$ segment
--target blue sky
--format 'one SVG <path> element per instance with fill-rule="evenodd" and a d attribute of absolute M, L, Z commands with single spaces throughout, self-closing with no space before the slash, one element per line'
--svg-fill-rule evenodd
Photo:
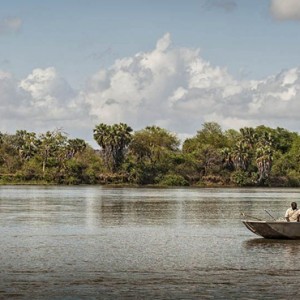
<path fill-rule="evenodd" d="M 90 140 L 93 126 L 100 122 L 114 123 L 126 122 L 136 130 L 152 124 L 160 125 L 183 136 L 193 135 L 205 121 L 217 121 L 224 129 L 265 124 L 274 127 L 280 126 L 299 131 L 300 122 L 290 110 L 296 110 L 300 104 L 300 75 L 298 83 L 300 52 L 300 5 L 298 0 L 189 0 L 185 1 L 169 0 L 160 1 L 156 0 L 56 0 L 48 1 L 26 0 L 10 0 L 1 2 L 0 21 L 0 131 L 13 131 L 22 127 L 28 130 L 42 131 L 60 127 L 70 133 Z"/>
<path fill-rule="evenodd" d="M 133 55 L 138 52 L 150 50 L 159 38 L 167 32 L 171 33 L 174 46 L 200 48 L 202 56 L 213 64 L 224 66 L 236 76 L 246 76 L 257 79 L 283 69 L 298 65 L 300 41 L 297 37 L 300 27 L 297 22 L 277 22 L 269 12 L 270 2 L 265 0 L 213 1 L 143 0 L 82 0 L 22 1 L 10 0 L 1 4 L 1 19 L 16 17 L 23 21 L 19 33 L 2 36 L 0 52 L 2 59 L 1 69 L 12 71 L 17 75 L 23 76 L 29 73 L 33 68 L 54 66 L 75 85 L 82 85 L 85 79 L 101 67 L 108 67 L 117 58 Z"/>

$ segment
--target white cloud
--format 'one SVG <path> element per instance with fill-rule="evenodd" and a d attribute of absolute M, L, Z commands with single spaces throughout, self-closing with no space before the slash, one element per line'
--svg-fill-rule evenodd
<path fill-rule="evenodd" d="M 110 123 L 127 122 L 135 128 L 140 128 L 144 126 L 154 124 L 167 127 L 178 132 L 186 133 L 200 127 L 205 115 L 226 104 L 226 99 L 241 92 L 243 85 L 235 81 L 228 73 L 226 69 L 212 66 L 201 58 L 199 49 L 172 48 L 170 36 L 168 33 L 158 41 L 154 50 L 146 53 L 139 53 L 132 57 L 119 60 L 108 70 L 100 70 L 98 74 L 92 77 L 84 94 L 85 100 L 91 107 L 90 114 L 100 122 Z"/>
<path fill-rule="evenodd" d="M 81 100 L 79 93 L 72 89 L 68 83 L 64 79 L 59 76 L 54 68 L 47 68 L 45 69 L 35 69 L 27 77 L 20 81 L 16 79 L 9 73 L 0 72 L 0 110 L 1 126 L 0 131 L 11 132 L 18 129 L 25 129 L 40 132 L 57 128 L 61 128 L 73 135 L 76 132 L 80 134 L 85 133 L 92 130 L 86 106 Z"/>
<path fill-rule="evenodd" d="M 209 121 L 216 121 L 225 129 L 264 124 L 273 127 L 281 126 L 296 131 L 300 125 L 298 113 L 300 109 L 300 68 L 285 70 L 262 80 L 250 81 L 239 81 L 233 78 L 225 68 L 214 66 L 202 58 L 199 49 L 177 48 L 172 46 L 170 35 L 166 34 L 157 43 L 152 51 L 138 53 L 131 57 L 119 59 L 109 69 L 101 69 L 88 80 L 84 90 L 76 91 L 58 73 L 55 68 L 35 69 L 24 79 L 18 80 L 11 74 L 0 71 L 0 105 L 1 131 L 11 131 L 22 128 L 39 132 L 61 127 L 72 135 L 91 140 L 93 127 L 99 122 L 110 123 L 125 122 L 135 130 L 141 129 L 148 125 L 159 125 L 182 136 L 189 136 L 196 133 L 203 123 Z"/>
<path fill-rule="evenodd" d="M 251 115 L 266 118 L 271 121 L 288 120 L 294 120 L 295 123 L 298 123 L 298 119 L 297 115 L 300 108 L 300 69 L 290 69 L 292 70 L 283 71 L 275 76 L 272 76 L 262 81 L 258 84 L 256 89 L 252 91 L 252 100 L 249 105 Z M 280 123 L 285 124 L 282 121 Z"/>
<path fill-rule="evenodd" d="M 0 21 L 0 34 L 15 33 L 19 31 L 21 29 L 22 25 L 22 19 L 21 19 L 17 17 L 8 17 L 1 20 Z"/>
<path fill-rule="evenodd" d="M 282 86 L 291 85 L 289 84 L 294 84 L 298 79 L 298 72 L 299 72 L 297 68 L 292 68 L 294 69 L 291 69 L 285 72 L 284 75 L 283 79 Z"/>
<path fill-rule="evenodd" d="M 40 69 L 36 69 L 26 78 L 20 82 L 20 87 L 25 91 L 29 93 L 31 97 L 31 104 L 32 104 L 38 107 L 47 107 L 51 105 L 55 106 L 60 106 L 64 107 L 68 100 L 74 97 L 74 92 L 68 84 L 63 78 L 59 77 L 55 69 L 53 68 Z"/>
<path fill-rule="evenodd" d="M 272 13 L 274 17 L 280 20 L 300 20 L 300 1 L 298 0 L 271 0 L 270 8 Z"/>
<path fill-rule="evenodd" d="M 285 126 L 286 119 L 300 125 L 296 113 L 300 107 L 300 70 L 295 68 L 281 72 L 275 76 L 270 77 L 260 81 L 236 81 L 225 68 L 214 66 L 201 58 L 199 49 L 177 48 L 171 47 L 171 40 L 170 35 L 166 33 L 157 43 L 155 48 L 151 52 L 139 53 L 134 56 L 118 60 L 109 70 L 101 70 L 92 78 L 83 94 L 84 99 L 91 107 L 90 114 L 99 122 L 111 123 L 126 122 L 136 129 L 153 124 L 164 126 L 173 131 L 184 134 L 189 134 L 200 128 L 202 123 L 206 121 L 217 121 L 226 128 L 242 126 L 255 126 L 263 123 L 270 126 Z M 289 111 L 293 106 L 293 112 Z"/>

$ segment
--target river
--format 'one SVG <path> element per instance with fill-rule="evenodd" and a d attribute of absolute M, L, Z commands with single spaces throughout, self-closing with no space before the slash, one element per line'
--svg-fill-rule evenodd
<path fill-rule="evenodd" d="M 300 280 L 300 241 L 281 241 L 261 239 L 246 229 L 241 222 L 241 212 L 267 220 L 271 218 L 264 209 L 276 218 L 282 217 L 292 201 L 300 199 L 300 189 L 212 189 L 190 188 L 159 189 L 141 188 L 113 188 L 97 186 L 61 187 L 13 186 L 1 186 L 0 194 L 0 299 L 273 299 L 287 299 L 299 296 Z"/>

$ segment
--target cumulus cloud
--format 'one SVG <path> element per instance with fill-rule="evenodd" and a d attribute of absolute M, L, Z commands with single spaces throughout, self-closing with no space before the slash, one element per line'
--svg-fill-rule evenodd
<path fill-rule="evenodd" d="M 37 69 L 21 80 L 14 78 L 12 74 L 0 71 L 0 105 L 1 131 L 11 131 L 22 128 L 39 132 L 56 128 L 62 128 L 72 135 L 92 141 L 92 130 L 96 124 L 102 122 L 110 124 L 124 122 L 137 130 L 149 125 L 157 125 L 177 133 L 182 137 L 195 134 L 204 122 L 213 121 L 218 122 L 224 129 L 231 128 L 239 129 L 244 126 L 256 126 L 262 124 L 274 127 L 280 126 L 293 130 L 299 129 L 300 123 L 298 113 L 300 109 L 300 68 L 292 68 L 261 80 L 237 80 L 230 75 L 226 68 L 215 66 L 201 57 L 200 49 L 180 48 L 172 46 L 171 35 L 168 33 L 159 39 L 152 50 L 116 60 L 110 68 L 102 69 L 88 79 L 85 89 L 78 91 L 74 89 L 59 75 L 55 68 Z"/>
<path fill-rule="evenodd" d="M 170 34 L 166 33 L 156 44 L 156 48 L 149 52 L 138 53 L 134 56 L 118 60 L 108 69 L 102 69 L 91 78 L 83 94 L 84 101 L 90 106 L 90 115 L 99 122 L 111 123 L 126 122 L 136 129 L 152 124 L 158 125 L 183 134 L 190 133 L 200 128 L 202 123 L 208 121 L 216 121 L 226 128 L 239 128 L 245 126 L 255 126 L 261 124 L 272 126 L 285 126 L 286 121 L 298 124 L 297 113 L 300 107 L 300 70 L 296 68 L 283 71 L 278 74 L 259 81 L 238 81 L 231 76 L 226 69 L 212 65 L 201 57 L 199 49 L 177 48 L 172 47 Z"/>
<path fill-rule="evenodd" d="M 185 133 L 200 126 L 206 116 L 217 110 L 221 111 L 226 104 L 227 99 L 241 92 L 243 85 L 232 78 L 224 68 L 214 67 L 201 58 L 199 49 L 177 48 L 172 47 L 170 34 L 168 33 L 158 40 L 154 50 L 146 53 L 139 53 L 132 57 L 120 59 L 108 70 L 101 70 L 92 77 L 84 94 L 85 100 L 91 108 L 90 114 L 100 122 L 113 123 L 122 121 L 127 122 L 136 128 L 154 124 Z"/>
<path fill-rule="evenodd" d="M 300 1 L 298 0 L 271 0 L 270 8 L 272 13 L 274 17 L 280 20 L 300 20 Z"/>
<path fill-rule="evenodd" d="M 11 132 L 18 129 L 25 129 L 40 132 L 57 128 L 61 128 L 70 133 L 84 134 L 92 130 L 89 123 L 88 111 L 85 106 L 80 97 L 80 93 L 74 90 L 57 72 L 53 67 L 43 69 L 35 69 L 27 77 L 22 80 L 18 80 L 8 73 L 0 72 L 0 103 L 1 131 L 7 132 Z"/>
<path fill-rule="evenodd" d="M 13 33 L 19 32 L 22 26 L 22 19 L 21 19 L 17 17 L 8 17 L 1 20 L 0 21 L 0 34 L 4 34 Z"/>
<path fill-rule="evenodd" d="M 20 87 L 25 91 L 30 94 L 30 103 L 36 107 L 41 107 L 50 108 L 51 106 L 55 108 L 60 107 L 64 108 L 67 104 L 69 99 L 74 98 L 74 92 L 68 84 L 63 78 L 59 77 L 56 71 L 53 67 L 43 69 L 35 69 L 27 78 L 23 79 L 20 83 Z"/>

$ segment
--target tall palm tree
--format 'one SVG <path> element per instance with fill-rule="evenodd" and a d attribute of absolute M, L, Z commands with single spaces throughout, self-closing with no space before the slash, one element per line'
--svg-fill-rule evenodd
<path fill-rule="evenodd" d="M 263 184 L 269 177 L 271 171 L 273 158 L 273 138 L 271 134 L 265 132 L 260 139 L 257 146 L 256 153 L 256 162 L 259 174 L 258 182 L 259 184 Z"/>
<path fill-rule="evenodd" d="M 94 138 L 98 144 L 102 148 L 102 152 L 106 165 L 110 171 L 115 172 L 119 169 L 124 159 L 125 152 L 132 138 L 131 133 L 133 129 L 126 124 L 122 123 L 111 125 L 101 123 L 95 127 L 94 132 Z"/>
<path fill-rule="evenodd" d="M 53 159 L 56 161 L 61 163 L 62 161 L 65 157 L 65 150 L 67 138 L 60 130 L 56 130 L 52 131 L 48 131 L 44 134 L 41 134 L 39 140 L 39 153 L 42 159 L 42 167 L 43 175 L 45 175 L 46 168 L 49 158 Z"/>
<path fill-rule="evenodd" d="M 221 149 L 221 153 L 223 160 L 223 166 L 228 169 L 231 170 L 235 169 L 234 168 L 233 156 L 232 153 L 228 147 Z"/>
<path fill-rule="evenodd" d="M 236 169 L 240 169 L 244 171 L 246 171 L 250 162 L 249 148 L 245 142 L 241 140 L 240 142 L 239 140 L 233 150 L 232 157 L 233 162 Z"/>
<path fill-rule="evenodd" d="M 67 154 L 68 158 L 72 158 L 74 157 L 76 153 L 81 153 L 85 150 L 87 145 L 85 141 L 81 139 L 77 138 L 75 139 L 70 139 L 68 140 L 67 149 Z"/>
<path fill-rule="evenodd" d="M 20 158 L 23 160 L 28 160 L 37 153 L 38 145 L 39 142 L 34 132 L 28 132 L 25 130 L 17 130 L 15 136 L 15 146 L 19 153 Z"/>
<path fill-rule="evenodd" d="M 255 134 L 255 129 L 251 127 L 245 127 L 240 129 L 240 134 L 241 132 L 243 142 L 250 148 L 253 148 L 255 144 L 257 141 L 258 137 L 256 133 Z"/>

